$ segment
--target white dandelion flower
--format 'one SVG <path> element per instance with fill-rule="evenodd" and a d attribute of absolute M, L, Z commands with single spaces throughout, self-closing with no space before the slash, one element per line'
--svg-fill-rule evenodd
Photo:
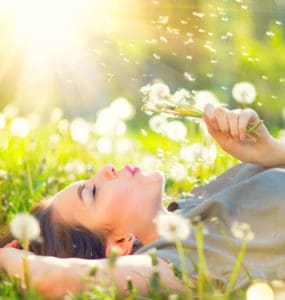
<path fill-rule="evenodd" d="M 81 143 L 86 143 L 89 139 L 89 126 L 87 122 L 84 119 L 80 118 L 76 118 L 71 122 L 70 127 L 71 136 L 74 141 Z"/>
<path fill-rule="evenodd" d="M 202 111 L 204 111 L 204 109 L 205 105 L 209 103 L 214 105 L 215 106 L 220 106 L 221 104 L 220 102 L 215 95 L 215 94 L 210 91 L 205 90 L 201 90 L 196 92 L 194 98 L 195 102 L 194 107 Z"/>
<path fill-rule="evenodd" d="M 149 119 L 149 127 L 154 131 L 158 133 L 165 133 L 167 128 L 168 123 L 166 119 L 160 115 L 155 115 Z"/>
<path fill-rule="evenodd" d="M 189 236 L 191 229 L 190 223 L 188 219 L 184 218 L 181 216 L 174 214 L 159 214 L 155 219 L 155 223 L 157 224 L 157 228 L 159 235 L 169 241 L 184 240 Z"/>
<path fill-rule="evenodd" d="M 31 214 L 25 213 L 20 213 L 16 215 L 15 215 L 10 224 L 10 230 L 13 236 L 17 239 L 21 241 L 30 241 L 38 239 L 40 235 L 40 228 L 38 220 L 33 216 Z"/>
<path fill-rule="evenodd" d="M 244 239 L 244 238 L 248 241 L 250 241 L 254 239 L 254 233 L 252 232 L 249 224 L 244 222 L 233 222 L 231 227 L 231 231 L 234 237 L 235 237 L 239 239 Z"/>
<path fill-rule="evenodd" d="M 146 96 L 148 96 L 148 100 L 155 103 L 158 102 L 159 102 L 166 98 L 170 98 L 170 91 L 169 87 L 165 84 L 160 82 L 158 82 L 151 85 L 147 85 L 141 88 L 140 91 Z"/>
<path fill-rule="evenodd" d="M 246 295 L 246 299 L 249 300 L 274 300 L 274 293 L 272 289 L 267 283 L 263 282 L 259 282 L 252 284 L 247 290 Z"/>
<path fill-rule="evenodd" d="M 180 102 L 185 101 L 191 98 L 191 95 L 189 91 L 185 89 L 183 89 L 183 88 L 175 92 L 171 98 L 173 102 L 177 103 Z"/>
<path fill-rule="evenodd" d="M 11 133 L 15 136 L 21 138 L 23 138 L 27 137 L 30 132 L 30 125 L 26 119 L 19 117 L 13 120 L 10 126 Z"/>
<path fill-rule="evenodd" d="M 249 104 L 253 103 L 256 97 L 256 90 L 253 84 L 252 84 L 248 82 L 241 82 L 236 84 L 235 84 L 232 91 L 233 98 L 239 103 L 244 104 Z"/>
<path fill-rule="evenodd" d="M 134 108 L 128 100 L 124 98 L 117 98 L 111 103 L 110 108 L 110 109 L 114 116 L 115 116 L 119 119 L 123 120 L 127 120 L 131 119 L 134 115 Z"/>
<path fill-rule="evenodd" d="M 169 177 L 170 178 L 176 181 L 181 181 L 185 179 L 188 175 L 188 170 L 186 166 L 182 164 L 177 163 L 171 168 L 168 175 Z"/>
<path fill-rule="evenodd" d="M 182 140 L 186 137 L 187 133 L 187 129 L 185 125 L 182 122 L 178 121 L 172 121 L 167 124 L 166 133 L 167 137 L 173 140 L 179 141 L 177 140 Z"/>
<path fill-rule="evenodd" d="M 106 154 L 111 154 L 113 150 L 113 143 L 111 139 L 112 138 L 107 137 L 103 137 L 97 140 L 97 148 L 100 153 L 103 154 L 108 155 Z"/>

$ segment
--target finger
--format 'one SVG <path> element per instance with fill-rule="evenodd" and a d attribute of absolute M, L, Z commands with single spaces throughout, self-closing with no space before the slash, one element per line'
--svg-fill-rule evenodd
<path fill-rule="evenodd" d="M 206 124 L 211 125 L 211 127 L 215 130 L 219 130 L 214 113 L 214 112 L 216 108 L 213 104 L 209 103 L 207 103 L 204 108 L 204 112 L 205 112 L 208 123 Z"/>
<path fill-rule="evenodd" d="M 227 114 L 228 114 L 228 110 L 223 107 L 217 107 L 214 111 L 214 116 L 217 123 L 219 129 L 222 133 L 226 134 L 230 133 L 230 131 Z"/>
<path fill-rule="evenodd" d="M 248 108 L 246 109 L 244 109 L 240 115 L 239 120 L 239 126 L 238 124 L 239 130 L 240 140 L 245 140 L 247 137 L 247 129 L 249 125 L 250 122 L 255 122 L 259 120 L 257 113 L 253 110 Z"/>
<path fill-rule="evenodd" d="M 231 136 L 235 139 L 240 139 L 239 132 L 239 116 L 241 112 L 241 110 L 233 110 L 228 113 L 228 122 L 230 130 L 230 132 Z"/>

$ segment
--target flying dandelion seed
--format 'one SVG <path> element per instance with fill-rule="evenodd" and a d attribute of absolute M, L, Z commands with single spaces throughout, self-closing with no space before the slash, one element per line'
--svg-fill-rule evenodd
<path fill-rule="evenodd" d="M 13 120 L 10 126 L 11 133 L 15 136 L 20 138 L 24 138 L 28 136 L 30 132 L 30 126 L 27 120 L 23 118 L 19 117 Z"/>

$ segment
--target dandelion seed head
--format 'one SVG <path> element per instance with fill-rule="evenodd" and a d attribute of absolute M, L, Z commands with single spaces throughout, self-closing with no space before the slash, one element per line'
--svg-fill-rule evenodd
<path fill-rule="evenodd" d="M 231 231 L 234 237 L 235 237 L 238 239 L 245 239 L 248 241 L 250 241 L 254 239 L 254 233 L 252 232 L 249 224 L 244 222 L 233 222 L 231 227 Z"/>
<path fill-rule="evenodd" d="M 174 214 L 159 214 L 155 219 L 155 221 L 159 235 L 169 241 L 184 240 L 189 236 L 191 229 L 190 223 L 188 219 L 184 218 L 181 216 Z"/>
<path fill-rule="evenodd" d="M 148 96 L 148 100 L 151 102 L 155 103 L 164 99 L 170 97 L 170 91 L 169 87 L 165 84 L 161 82 L 158 82 L 151 85 L 149 85 L 149 84 L 141 88 L 140 91 L 146 96 Z"/>
<path fill-rule="evenodd" d="M 28 136 L 30 132 L 30 125 L 26 119 L 20 117 L 16 117 L 12 122 L 10 126 L 11 133 L 15 136 L 20 138 L 24 138 Z"/>
<path fill-rule="evenodd" d="M 111 111 L 113 115 L 119 119 L 124 120 L 128 120 L 132 118 L 134 114 L 134 108 L 127 99 L 123 98 L 117 98 L 111 103 L 110 108 Z"/>
<path fill-rule="evenodd" d="M 63 113 L 62 109 L 61 109 L 57 107 L 58 108 L 54 108 L 51 114 L 51 121 L 54 122 L 58 122 L 61 118 L 62 120 L 63 114 Z"/>
<path fill-rule="evenodd" d="M 70 125 L 70 130 L 72 139 L 76 142 L 83 143 L 81 144 L 87 143 L 87 142 L 89 139 L 89 125 L 85 120 L 80 118 L 77 118 L 73 120 Z"/>
<path fill-rule="evenodd" d="M 8 105 L 4 107 L 3 112 L 4 116 L 8 119 L 14 118 L 18 115 L 19 111 L 19 109 L 15 106 L 12 104 L 8 104 Z"/>
<path fill-rule="evenodd" d="M 158 133 L 165 133 L 167 129 L 168 122 L 167 121 L 163 116 L 159 115 L 153 115 L 149 120 L 149 127 L 154 131 Z"/>
<path fill-rule="evenodd" d="M 188 170 L 186 166 L 184 164 L 180 164 L 178 163 L 171 167 L 168 175 L 169 177 L 170 178 L 176 181 L 181 181 L 187 178 L 188 174 Z"/>
<path fill-rule="evenodd" d="M 256 97 L 256 90 L 253 84 L 252 84 L 248 82 L 241 82 L 236 84 L 235 84 L 232 90 L 232 95 L 236 102 L 243 104 L 249 104 L 253 103 Z"/>
<path fill-rule="evenodd" d="M 274 300 L 274 293 L 272 289 L 268 284 L 263 282 L 258 282 L 260 283 L 255 283 L 250 286 L 247 290 L 246 295 L 246 299 L 249 300 Z"/>
<path fill-rule="evenodd" d="M 111 139 L 112 138 L 106 137 L 102 137 L 97 140 L 97 148 L 100 153 L 103 154 L 108 155 L 106 154 L 111 154 L 113 150 L 113 143 Z"/>
<path fill-rule="evenodd" d="M 167 137 L 173 140 L 179 141 L 177 140 L 182 140 L 186 137 L 187 133 L 187 129 L 185 125 L 182 122 L 178 121 L 172 121 L 167 124 L 166 133 Z"/>
<path fill-rule="evenodd" d="M 181 89 L 177 91 L 176 91 L 171 98 L 175 103 L 177 103 L 188 100 L 190 97 L 191 99 L 191 95 L 189 91 L 185 89 Z"/>
<path fill-rule="evenodd" d="M 17 239 L 21 241 L 30 241 L 38 239 L 40 235 L 40 228 L 38 220 L 33 216 L 27 213 L 20 213 L 16 215 L 15 215 L 10 224 L 10 230 L 13 236 Z"/>
<path fill-rule="evenodd" d="M 209 103 L 214 105 L 216 106 L 221 104 L 217 98 L 216 98 L 215 94 L 209 91 L 206 90 L 196 91 L 194 98 L 195 102 L 194 106 L 198 109 L 202 111 L 204 111 L 204 109 L 205 105 Z"/>

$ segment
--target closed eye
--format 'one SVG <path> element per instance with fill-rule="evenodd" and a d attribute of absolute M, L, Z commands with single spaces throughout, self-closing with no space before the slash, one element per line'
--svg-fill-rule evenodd
<path fill-rule="evenodd" d="M 96 185 L 94 185 L 92 189 L 92 194 L 94 198 L 96 194 L 96 188 L 97 190 Z"/>

